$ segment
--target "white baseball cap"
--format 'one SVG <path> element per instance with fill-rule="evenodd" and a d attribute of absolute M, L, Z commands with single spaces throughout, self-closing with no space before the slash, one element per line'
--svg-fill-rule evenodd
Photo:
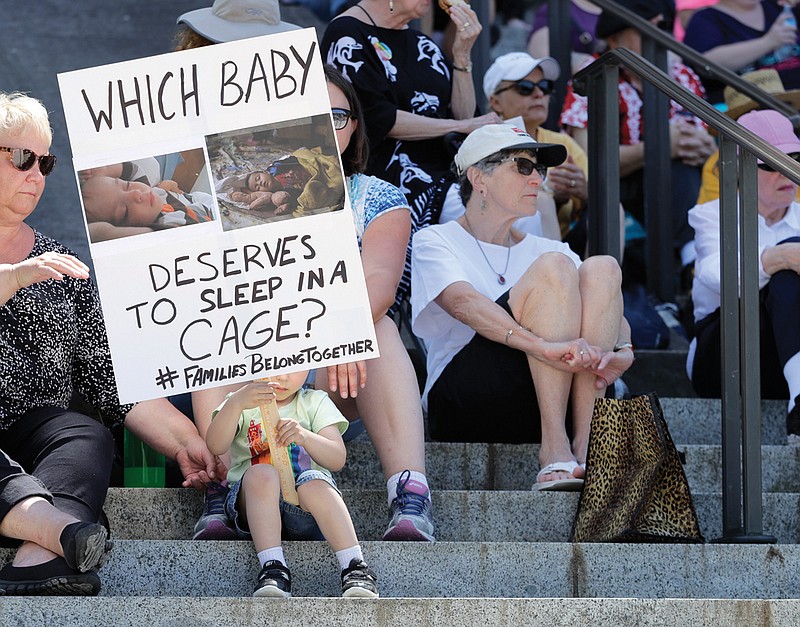
<path fill-rule="evenodd" d="M 297 25 L 281 21 L 279 0 L 215 0 L 212 7 L 199 9 L 185 13 L 178 18 L 177 24 L 184 23 L 198 34 L 215 43 L 227 42 L 299 29 Z"/>
<path fill-rule="evenodd" d="M 560 74 L 560 67 L 557 61 L 551 57 L 534 58 L 526 52 L 511 52 L 498 57 L 485 73 L 483 81 L 483 88 L 487 99 L 494 94 L 502 81 L 517 81 L 523 79 L 535 69 L 541 67 L 545 79 L 556 80 Z"/>
<path fill-rule="evenodd" d="M 563 145 L 539 143 L 525 131 L 513 125 L 503 123 L 487 125 L 478 129 L 469 134 L 460 147 L 454 159 L 459 176 L 465 173 L 468 167 L 502 150 L 525 149 L 535 151 L 537 163 L 550 167 L 557 166 L 564 162 L 567 157 L 567 150 Z"/>

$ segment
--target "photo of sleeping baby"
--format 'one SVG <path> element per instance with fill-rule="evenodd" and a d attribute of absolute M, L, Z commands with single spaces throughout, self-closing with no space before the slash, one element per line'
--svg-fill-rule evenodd
<path fill-rule="evenodd" d="M 208 154 L 223 230 L 234 230 L 276 221 L 341 210 L 344 202 L 344 184 L 340 161 L 329 116 L 320 115 L 258 127 L 239 130 L 207 137 Z"/>
<path fill-rule="evenodd" d="M 133 160 L 79 171 L 78 175 L 84 212 L 86 217 L 90 241 L 94 243 L 190 225 L 205 223 L 217 219 L 203 148 L 196 148 L 179 152 Z"/>

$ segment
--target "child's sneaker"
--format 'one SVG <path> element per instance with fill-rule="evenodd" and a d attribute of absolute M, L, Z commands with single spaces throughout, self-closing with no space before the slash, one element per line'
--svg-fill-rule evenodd
<path fill-rule="evenodd" d="M 224 512 L 224 505 L 228 492 L 227 482 L 209 483 L 206 487 L 203 511 L 195 526 L 193 540 L 237 540 L 238 536 L 234 527 Z"/>
<path fill-rule="evenodd" d="M 377 578 L 373 571 L 370 570 L 365 562 L 354 558 L 348 567 L 342 571 L 341 575 L 342 585 L 342 597 L 377 598 L 379 595 L 377 589 L 376 582 Z"/>
<path fill-rule="evenodd" d="M 401 476 L 396 489 L 396 496 L 393 500 L 389 510 L 390 518 L 389 526 L 383 536 L 383 540 L 404 541 L 435 541 L 432 508 L 429 492 L 425 485 L 410 479 L 410 471 L 406 470 Z"/>
<path fill-rule="evenodd" d="M 279 561 L 273 560 L 265 563 L 260 572 L 253 596 L 258 597 L 287 598 L 291 596 L 291 575 L 289 569 Z"/>

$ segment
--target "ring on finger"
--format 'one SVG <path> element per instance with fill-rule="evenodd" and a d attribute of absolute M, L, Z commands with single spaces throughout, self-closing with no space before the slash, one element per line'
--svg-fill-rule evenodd
<path fill-rule="evenodd" d="M 573 179 L 571 179 L 570 181 L 570 185 L 573 189 L 576 185 L 576 181 Z"/>

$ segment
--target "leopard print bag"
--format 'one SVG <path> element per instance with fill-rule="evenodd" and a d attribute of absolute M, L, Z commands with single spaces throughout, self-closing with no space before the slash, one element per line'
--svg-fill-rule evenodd
<path fill-rule="evenodd" d="M 585 482 L 573 524 L 571 541 L 576 542 L 704 542 L 699 526 L 687 480 L 677 451 L 669 433 L 658 398 L 652 393 L 628 399 L 598 399 L 594 406 L 589 439 Z"/>

